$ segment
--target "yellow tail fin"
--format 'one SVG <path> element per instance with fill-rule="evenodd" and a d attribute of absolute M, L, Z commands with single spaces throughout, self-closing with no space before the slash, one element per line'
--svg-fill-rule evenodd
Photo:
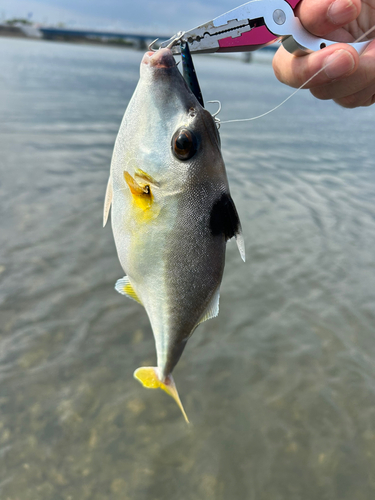
<path fill-rule="evenodd" d="M 183 407 L 176 388 L 172 375 L 169 375 L 165 382 L 161 381 L 158 375 L 158 369 L 155 367 L 139 367 L 134 373 L 134 377 L 140 381 L 145 388 L 153 389 L 160 388 L 166 392 L 174 399 L 181 410 L 184 417 L 187 423 L 190 423 Z"/>

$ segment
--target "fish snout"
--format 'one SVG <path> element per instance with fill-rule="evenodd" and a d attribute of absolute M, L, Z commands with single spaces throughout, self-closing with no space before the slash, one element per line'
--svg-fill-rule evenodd
<path fill-rule="evenodd" d="M 148 65 L 155 68 L 170 68 L 176 66 L 176 63 L 171 50 L 167 48 L 163 48 L 153 52 L 147 52 L 144 56 L 142 60 L 142 65 Z"/>

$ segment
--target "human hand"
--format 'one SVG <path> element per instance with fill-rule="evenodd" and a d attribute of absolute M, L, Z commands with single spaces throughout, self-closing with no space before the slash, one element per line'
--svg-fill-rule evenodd
<path fill-rule="evenodd" d="M 372 105 L 375 101 L 375 40 L 366 47 L 364 52 L 360 55 L 350 46 L 343 43 L 338 43 L 302 57 L 296 57 L 280 47 L 273 58 L 273 67 L 276 77 L 283 83 L 296 88 L 301 86 L 323 67 L 329 65 L 309 82 L 306 86 L 316 98 L 325 100 L 332 99 L 343 107 L 350 108 Z M 369 29 L 375 25 L 375 0 L 302 0 L 297 9 L 296 13 L 305 28 L 314 35 L 338 42 L 353 42 Z M 375 29 L 370 34 L 361 41 L 368 40 L 375 38 Z"/>

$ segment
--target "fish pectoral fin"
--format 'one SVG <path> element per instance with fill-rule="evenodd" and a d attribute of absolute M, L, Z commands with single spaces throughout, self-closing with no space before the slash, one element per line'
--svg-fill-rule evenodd
<path fill-rule="evenodd" d="M 142 170 L 137 168 L 135 171 L 134 176 L 135 177 L 139 178 L 141 181 L 152 184 L 153 185 L 159 187 L 160 185 L 154 178 L 147 173 Z"/>
<path fill-rule="evenodd" d="M 113 193 L 113 188 L 111 175 L 110 174 L 108 181 L 106 191 L 104 204 L 103 219 L 103 226 L 104 228 L 107 222 L 110 208 L 112 203 Z"/>
<path fill-rule="evenodd" d="M 245 244 L 242 232 L 241 226 L 240 225 L 240 230 L 235 235 L 236 242 L 241 258 L 243 261 L 244 262 L 246 261 L 245 246 Z"/>
<path fill-rule="evenodd" d="M 140 184 L 126 171 L 124 171 L 124 178 L 127 184 L 132 195 L 133 201 L 136 207 L 142 211 L 148 211 L 153 204 L 153 197 L 149 183 L 144 183 Z"/>
<path fill-rule="evenodd" d="M 150 389 L 154 389 L 159 388 L 163 390 L 168 394 L 175 400 L 181 411 L 186 421 L 189 425 L 189 421 L 181 402 L 177 390 L 173 377 L 169 374 L 164 382 L 160 380 L 157 367 L 139 367 L 134 373 L 134 377 L 142 383 L 144 387 Z"/>
<path fill-rule="evenodd" d="M 126 296 L 134 300 L 140 304 L 143 305 L 141 301 L 135 291 L 128 277 L 126 276 L 117 281 L 115 286 L 115 290 L 121 294 Z"/>
<path fill-rule="evenodd" d="M 124 178 L 133 196 L 149 196 L 150 194 L 150 189 L 148 185 L 143 186 L 138 183 L 127 171 L 124 171 Z"/>
<path fill-rule="evenodd" d="M 219 310 L 220 288 L 218 288 L 211 300 L 209 304 L 202 317 L 197 324 L 197 326 L 202 323 L 208 320 L 218 316 L 219 312 Z"/>

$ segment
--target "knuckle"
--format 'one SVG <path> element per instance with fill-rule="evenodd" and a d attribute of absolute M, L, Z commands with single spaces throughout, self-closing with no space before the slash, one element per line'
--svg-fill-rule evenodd
<path fill-rule="evenodd" d="M 279 81 L 282 81 L 281 78 L 280 68 L 278 64 L 277 63 L 277 58 L 275 54 L 272 64 L 273 70 L 276 77 Z"/>
<path fill-rule="evenodd" d="M 375 84 L 375 77 L 374 70 L 372 66 L 364 66 L 364 68 L 362 80 L 362 84 L 364 87 L 368 87 Z"/>
<path fill-rule="evenodd" d="M 282 65 L 280 63 L 280 56 L 278 56 L 278 52 L 277 51 L 273 59 L 272 64 L 273 70 L 276 77 L 281 83 L 286 83 L 284 73 L 282 69 Z"/>
<path fill-rule="evenodd" d="M 272 65 L 274 73 L 277 79 L 282 83 L 295 88 L 299 86 L 299 82 L 300 80 L 304 81 L 301 76 L 301 72 L 300 68 L 298 64 L 296 64 L 295 57 L 290 54 L 281 46 L 273 58 Z"/>
<path fill-rule="evenodd" d="M 358 101 L 358 97 L 354 95 L 348 95 L 350 96 L 346 96 L 339 99 L 335 99 L 334 101 L 341 106 L 345 108 L 352 109 L 357 107 L 360 106 L 360 102 Z"/>
<path fill-rule="evenodd" d="M 332 99 L 332 96 L 327 87 L 323 86 L 319 87 L 311 88 L 310 90 L 311 94 L 316 98 L 322 100 L 327 100 Z"/>

